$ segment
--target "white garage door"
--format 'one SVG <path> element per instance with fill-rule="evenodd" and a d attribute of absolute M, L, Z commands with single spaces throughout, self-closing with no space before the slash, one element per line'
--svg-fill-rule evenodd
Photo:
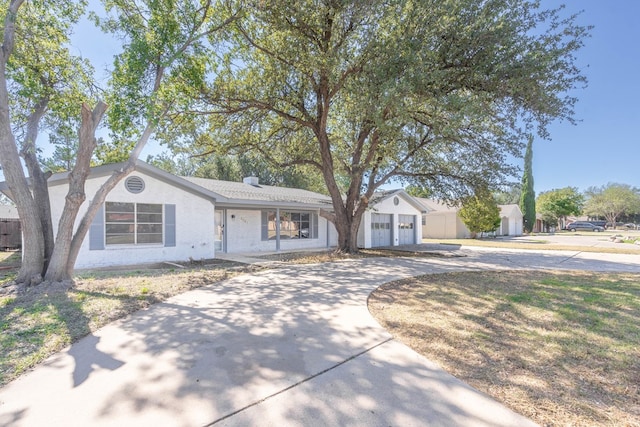
<path fill-rule="evenodd" d="M 390 214 L 382 214 L 372 213 L 371 224 L 372 247 L 391 246 L 391 222 L 392 222 Z"/>
<path fill-rule="evenodd" d="M 406 245 L 415 244 L 415 227 L 416 217 L 412 215 L 398 215 L 399 222 L 398 226 L 399 230 L 399 245 Z"/>

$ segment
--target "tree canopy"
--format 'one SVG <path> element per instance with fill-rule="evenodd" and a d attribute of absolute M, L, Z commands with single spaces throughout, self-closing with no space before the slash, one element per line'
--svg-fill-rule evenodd
<path fill-rule="evenodd" d="M 615 227 L 618 217 L 624 214 L 631 214 L 640 213 L 640 189 L 632 187 L 626 184 L 610 183 L 600 187 L 591 187 L 585 192 L 586 200 L 584 207 L 584 213 L 590 216 L 599 217 L 603 217 Z"/>
<path fill-rule="evenodd" d="M 567 216 L 574 215 L 579 215 L 582 211 L 584 203 L 584 197 L 576 187 L 566 187 L 559 189 L 555 189 L 545 192 L 540 193 L 536 200 L 536 209 L 541 215 L 544 222 L 549 225 L 553 226 L 557 226 L 560 219 L 566 219 Z"/>
<path fill-rule="evenodd" d="M 473 234 L 488 232 L 492 232 L 499 228 L 501 223 L 500 210 L 492 195 L 487 191 L 481 191 L 476 195 L 465 198 L 462 202 L 462 206 L 459 211 L 458 214 L 462 221 Z"/>
<path fill-rule="evenodd" d="M 510 156 L 521 156 L 524 138 L 535 129 L 546 137 L 546 127 L 554 118 L 572 121 L 575 99 L 566 93 L 585 84 L 585 78 L 573 61 L 589 30 L 576 24 L 574 16 L 563 17 L 563 10 L 540 10 L 538 3 L 521 0 L 460 1 L 357 1 L 273 0 L 255 3 L 242 2 L 244 14 L 229 28 L 223 61 L 210 64 L 201 74 L 189 76 L 190 120 L 180 123 L 182 133 L 196 134 L 200 151 L 220 150 L 224 152 L 258 151 L 276 165 L 309 165 L 320 172 L 333 202 L 333 212 L 325 213 L 338 229 L 339 250 L 355 251 L 361 217 L 375 191 L 391 179 L 429 189 L 436 196 L 451 199 L 474 193 L 475 187 L 495 188 L 517 172 L 509 163 Z"/>

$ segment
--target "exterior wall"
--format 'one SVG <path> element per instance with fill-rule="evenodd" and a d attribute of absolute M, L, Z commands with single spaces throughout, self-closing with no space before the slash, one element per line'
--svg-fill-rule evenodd
<path fill-rule="evenodd" d="M 374 205 L 364 213 L 358 235 L 358 247 L 368 248 L 372 248 L 371 229 L 371 213 L 390 214 L 392 215 L 391 241 L 393 246 L 399 246 L 399 215 L 410 215 L 414 217 L 414 241 L 420 244 L 422 235 L 421 224 L 421 211 L 408 202 L 403 196 L 391 196 Z M 398 198 L 398 205 L 393 204 L 396 197 Z"/>
<path fill-rule="evenodd" d="M 452 211 L 447 211 L 445 212 L 433 212 L 425 215 L 425 224 L 422 228 L 422 234 L 424 238 L 435 238 L 448 239 L 469 238 L 471 234 L 460 218 L 458 217 L 456 212 Z"/>
<path fill-rule="evenodd" d="M 225 212 L 225 241 L 227 253 L 265 252 L 277 250 L 276 240 L 262 240 L 262 210 L 239 209 L 227 208 Z M 335 246 L 337 242 L 337 235 L 334 225 L 318 215 L 318 239 L 280 239 L 280 250 L 284 252 L 300 249 L 322 249 Z M 283 209 L 281 211 L 309 211 L 302 209 Z"/>
<path fill-rule="evenodd" d="M 145 188 L 140 194 L 133 194 L 126 190 L 123 179 L 108 195 L 106 201 L 136 203 L 172 204 L 176 206 L 176 245 L 172 247 L 165 247 L 161 244 L 137 245 L 108 245 L 102 250 L 89 250 L 89 235 L 85 236 L 76 264 L 76 268 L 87 268 L 167 261 L 185 261 L 191 258 L 196 260 L 214 258 L 214 206 L 211 201 L 182 190 L 165 182 L 136 171 L 129 176 L 139 176 L 145 181 Z M 64 204 L 64 200 L 68 189 L 68 185 L 57 185 L 50 188 L 50 195 L 52 202 L 52 215 L 55 234 Z M 86 194 L 89 199 L 108 177 L 89 178 L 86 184 Z M 80 208 L 76 226 L 85 212 L 88 205 L 88 200 Z"/>
<path fill-rule="evenodd" d="M 0 219 L 18 219 L 19 217 L 17 210 L 14 206 L 6 205 L 0 205 Z"/>
<path fill-rule="evenodd" d="M 509 235 L 512 236 L 521 236 L 523 233 L 523 220 L 522 216 L 511 216 L 509 219 Z"/>
<path fill-rule="evenodd" d="M 501 219 L 501 225 L 498 234 L 504 236 L 521 236 L 523 233 L 523 219 L 522 215 L 516 212 L 512 212 L 509 216 L 503 216 Z"/>

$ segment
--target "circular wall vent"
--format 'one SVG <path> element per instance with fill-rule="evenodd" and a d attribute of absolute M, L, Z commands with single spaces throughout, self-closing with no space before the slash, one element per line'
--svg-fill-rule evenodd
<path fill-rule="evenodd" d="M 399 205 L 399 199 L 396 195 L 396 197 L 394 197 L 393 201 L 394 205 L 397 205 L 395 206 Z"/>
<path fill-rule="evenodd" d="M 136 176 L 130 176 L 132 177 L 128 177 L 125 181 L 125 186 L 128 191 L 135 194 L 141 193 L 145 188 L 145 184 L 144 182 L 140 177 Z"/>

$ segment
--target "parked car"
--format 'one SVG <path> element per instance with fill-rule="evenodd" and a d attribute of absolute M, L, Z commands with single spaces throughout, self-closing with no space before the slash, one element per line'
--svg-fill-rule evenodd
<path fill-rule="evenodd" d="M 634 230 L 638 229 L 638 225 L 637 227 L 636 224 L 632 223 L 627 223 L 622 225 L 622 228 L 624 228 L 628 230 Z"/>
<path fill-rule="evenodd" d="M 605 229 L 609 228 L 608 227 L 608 225 L 606 221 L 600 220 L 593 220 L 591 221 L 587 221 L 593 224 L 604 228 Z"/>
<path fill-rule="evenodd" d="M 600 232 L 605 231 L 604 227 L 585 221 L 576 221 L 571 223 L 567 226 L 567 230 L 575 232 L 575 231 L 580 230 Z"/>

